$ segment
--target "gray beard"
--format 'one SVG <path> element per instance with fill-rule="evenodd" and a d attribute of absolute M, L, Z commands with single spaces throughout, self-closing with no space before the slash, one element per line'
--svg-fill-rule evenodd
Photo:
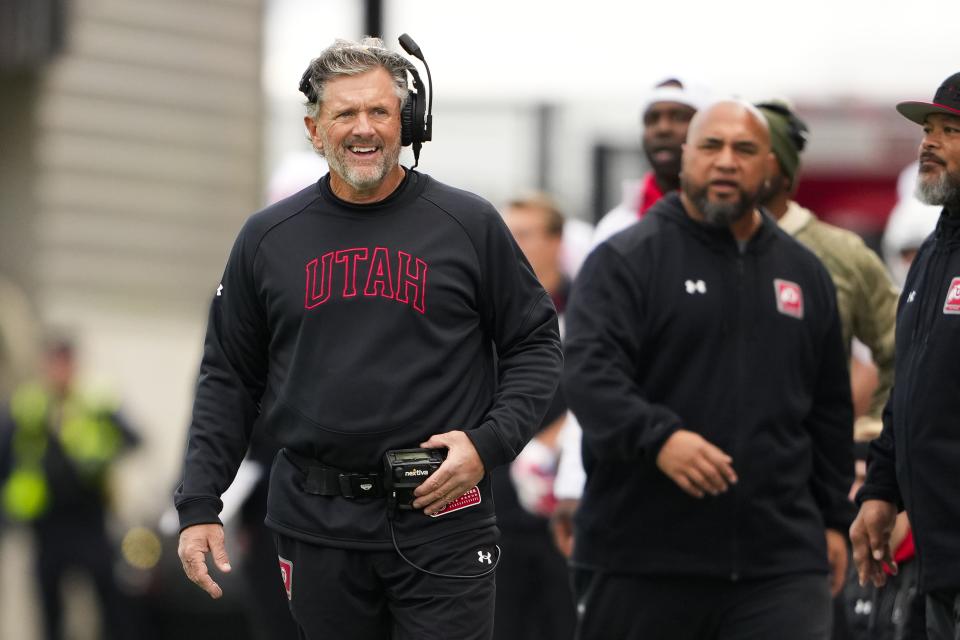
<path fill-rule="evenodd" d="M 929 205 L 946 206 L 960 203 L 960 178 L 944 170 L 936 180 L 925 180 L 923 173 L 919 176 L 914 195 L 922 202 Z"/>
<path fill-rule="evenodd" d="M 712 226 L 727 227 L 744 217 L 747 213 L 753 209 L 753 203 L 744 197 L 747 195 L 741 192 L 741 199 L 736 203 L 713 203 L 709 201 L 705 193 L 700 195 L 694 202 L 703 215 L 706 223 Z"/>
<path fill-rule="evenodd" d="M 384 154 L 381 163 L 371 172 L 351 166 L 346 160 L 346 152 L 343 148 L 335 149 L 333 153 L 327 153 L 321 152 L 320 155 L 325 158 L 331 171 L 335 173 L 354 190 L 363 191 L 377 187 L 384 179 L 389 172 L 399 162 L 400 146 L 399 144 L 394 148 L 383 147 Z M 324 150 L 328 147 L 324 144 Z"/>
<path fill-rule="evenodd" d="M 682 191 L 703 215 L 705 223 L 711 226 L 726 227 L 735 222 L 754 209 L 759 193 L 749 194 L 740 187 L 739 192 L 739 201 L 735 203 L 711 203 L 708 198 L 706 185 L 698 189 L 681 174 L 680 179 Z"/>

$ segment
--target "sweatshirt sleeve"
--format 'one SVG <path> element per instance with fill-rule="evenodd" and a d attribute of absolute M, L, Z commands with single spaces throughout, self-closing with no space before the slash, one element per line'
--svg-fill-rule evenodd
<path fill-rule="evenodd" d="M 179 513 L 181 529 L 196 524 L 220 522 L 218 516 L 222 506 L 220 496 L 230 485 L 245 454 L 252 427 L 259 414 L 259 402 L 265 388 L 268 338 L 264 308 L 257 295 L 253 275 L 253 262 L 256 246 L 247 225 L 240 234 L 233 247 L 221 282 L 211 303 L 208 324 L 187 443 L 181 483 L 175 493 L 175 503 Z"/>
<path fill-rule="evenodd" d="M 480 313 L 485 326 L 492 338 L 497 354 L 497 390 L 490 408 L 479 427 L 465 431 L 475 446 L 487 472 L 498 466 L 512 461 L 531 438 L 548 408 L 558 385 L 562 362 L 557 315 L 554 307 L 499 215 L 493 211 L 478 250 L 481 273 Z"/>
<path fill-rule="evenodd" d="M 826 327 L 820 348 L 820 363 L 814 383 L 814 391 L 810 411 L 804 423 L 812 441 L 813 467 L 810 482 L 811 492 L 821 511 L 826 527 L 845 532 L 853 520 L 855 507 L 848 497 L 854 477 L 853 441 L 853 413 L 848 369 L 841 325 L 836 305 L 836 293 L 825 269 L 821 275 L 824 283 L 827 315 Z"/>
<path fill-rule="evenodd" d="M 879 257 L 863 244 L 857 250 L 858 273 L 860 277 L 857 300 L 854 305 L 853 334 L 871 350 L 872 358 L 877 367 L 879 380 L 870 405 L 869 419 L 879 427 L 886 401 L 893 384 L 894 364 L 895 323 L 898 298 L 898 292 Z"/>
<path fill-rule="evenodd" d="M 891 397 L 888 401 L 883 413 L 883 428 L 880 436 L 870 442 L 868 456 L 866 480 L 856 496 L 857 503 L 862 505 L 864 501 L 877 499 L 896 504 L 899 510 L 903 510 L 904 506 L 896 476 L 896 450 L 893 426 L 892 411 L 892 391 Z"/>
<path fill-rule="evenodd" d="M 654 462 L 664 441 L 682 426 L 680 417 L 666 406 L 647 401 L 639 384 L 638 366 L 642 361 L 642 325 L 646 321 L 642 285 L 630 270 L 625 260 L 607 244 L 601 244 L 588 257 L 573 287 L 566 317 L 564 390 L 571 408 L 583 428 L 583 443 L 597 459 L 635 460 L 641 457 Z"/>

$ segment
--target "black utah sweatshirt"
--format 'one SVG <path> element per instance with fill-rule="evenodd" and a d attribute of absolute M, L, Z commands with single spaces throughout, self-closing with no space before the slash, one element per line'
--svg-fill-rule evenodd
<path fill-rule="evenodd" d="M 495 210 L 482 199 L 410 170 L 401 186 L 385 201 L 363 206 L 343 202 L 330 191 L 328 178 L 252 216 L 239 233 L 211 308 L 182 479 L 175 498 L 182 526 L 219 521 L 220 497 L 237 471 L 255 420 L 284 448 L 344 471 L 378 471 L 385 450 L 415 447 L 434 434 L 464 429 L 488 470 L 513 459 L 529 439 L 547 407 L 559 379 L 561 357 L 555 309 Z M 309 495 L 302 490 L 303 472 L 281 451 L 272 468 L 267 524 L 280 532 L 312 542 L 340 547 L 385 548 L 390 545 L 383 500 Z M 431 519 L 419 511 L 400 513 L 396 533 L 401 544 L 414 544 L 462 530 L 493 526 L 494 518 L 488 478 L 480 483 L 481 504 Z"/>

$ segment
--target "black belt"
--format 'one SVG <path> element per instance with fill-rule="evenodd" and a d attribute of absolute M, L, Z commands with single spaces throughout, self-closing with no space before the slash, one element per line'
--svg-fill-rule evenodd
<path fill-rule="evenodd" d="M 382 497 L 386 495 L 382 474 L 378 472 L 368 473 L 350 472 L 322 465 L 319 461 L 302 456 L 287 449 L 282 451 L 305 476 L 302 486 L 304 492 L 312 495 L 331 496 L 340 496 L 351 499 L 361 497 Z"/>

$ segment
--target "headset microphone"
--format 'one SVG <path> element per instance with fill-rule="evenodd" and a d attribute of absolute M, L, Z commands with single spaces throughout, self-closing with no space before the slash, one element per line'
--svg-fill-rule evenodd
<path fill-rule="evenodd" d="M 415 67 L 411 64 L 408 70 L 412 76 L 415 91 L 408 91 L 408 98 L 401 113 L 402 122 L 402 142 L 403 146 L 412 145 L 415 161 L 413 168 L 417 166 L 419 159 L 419 154 L 422 143 L 432 139 L 432 100 L 433 96 L 432 81 L 432 75 L 419 46 L 408 34 L 404 33 L 399 38 L 399 42 L 404 50 L 421 61 L 426 69 L 428 78 L 429 91 L 425 88 Z M 429 93 L 428 102 L 425 97 L 425 93 Z"/>

